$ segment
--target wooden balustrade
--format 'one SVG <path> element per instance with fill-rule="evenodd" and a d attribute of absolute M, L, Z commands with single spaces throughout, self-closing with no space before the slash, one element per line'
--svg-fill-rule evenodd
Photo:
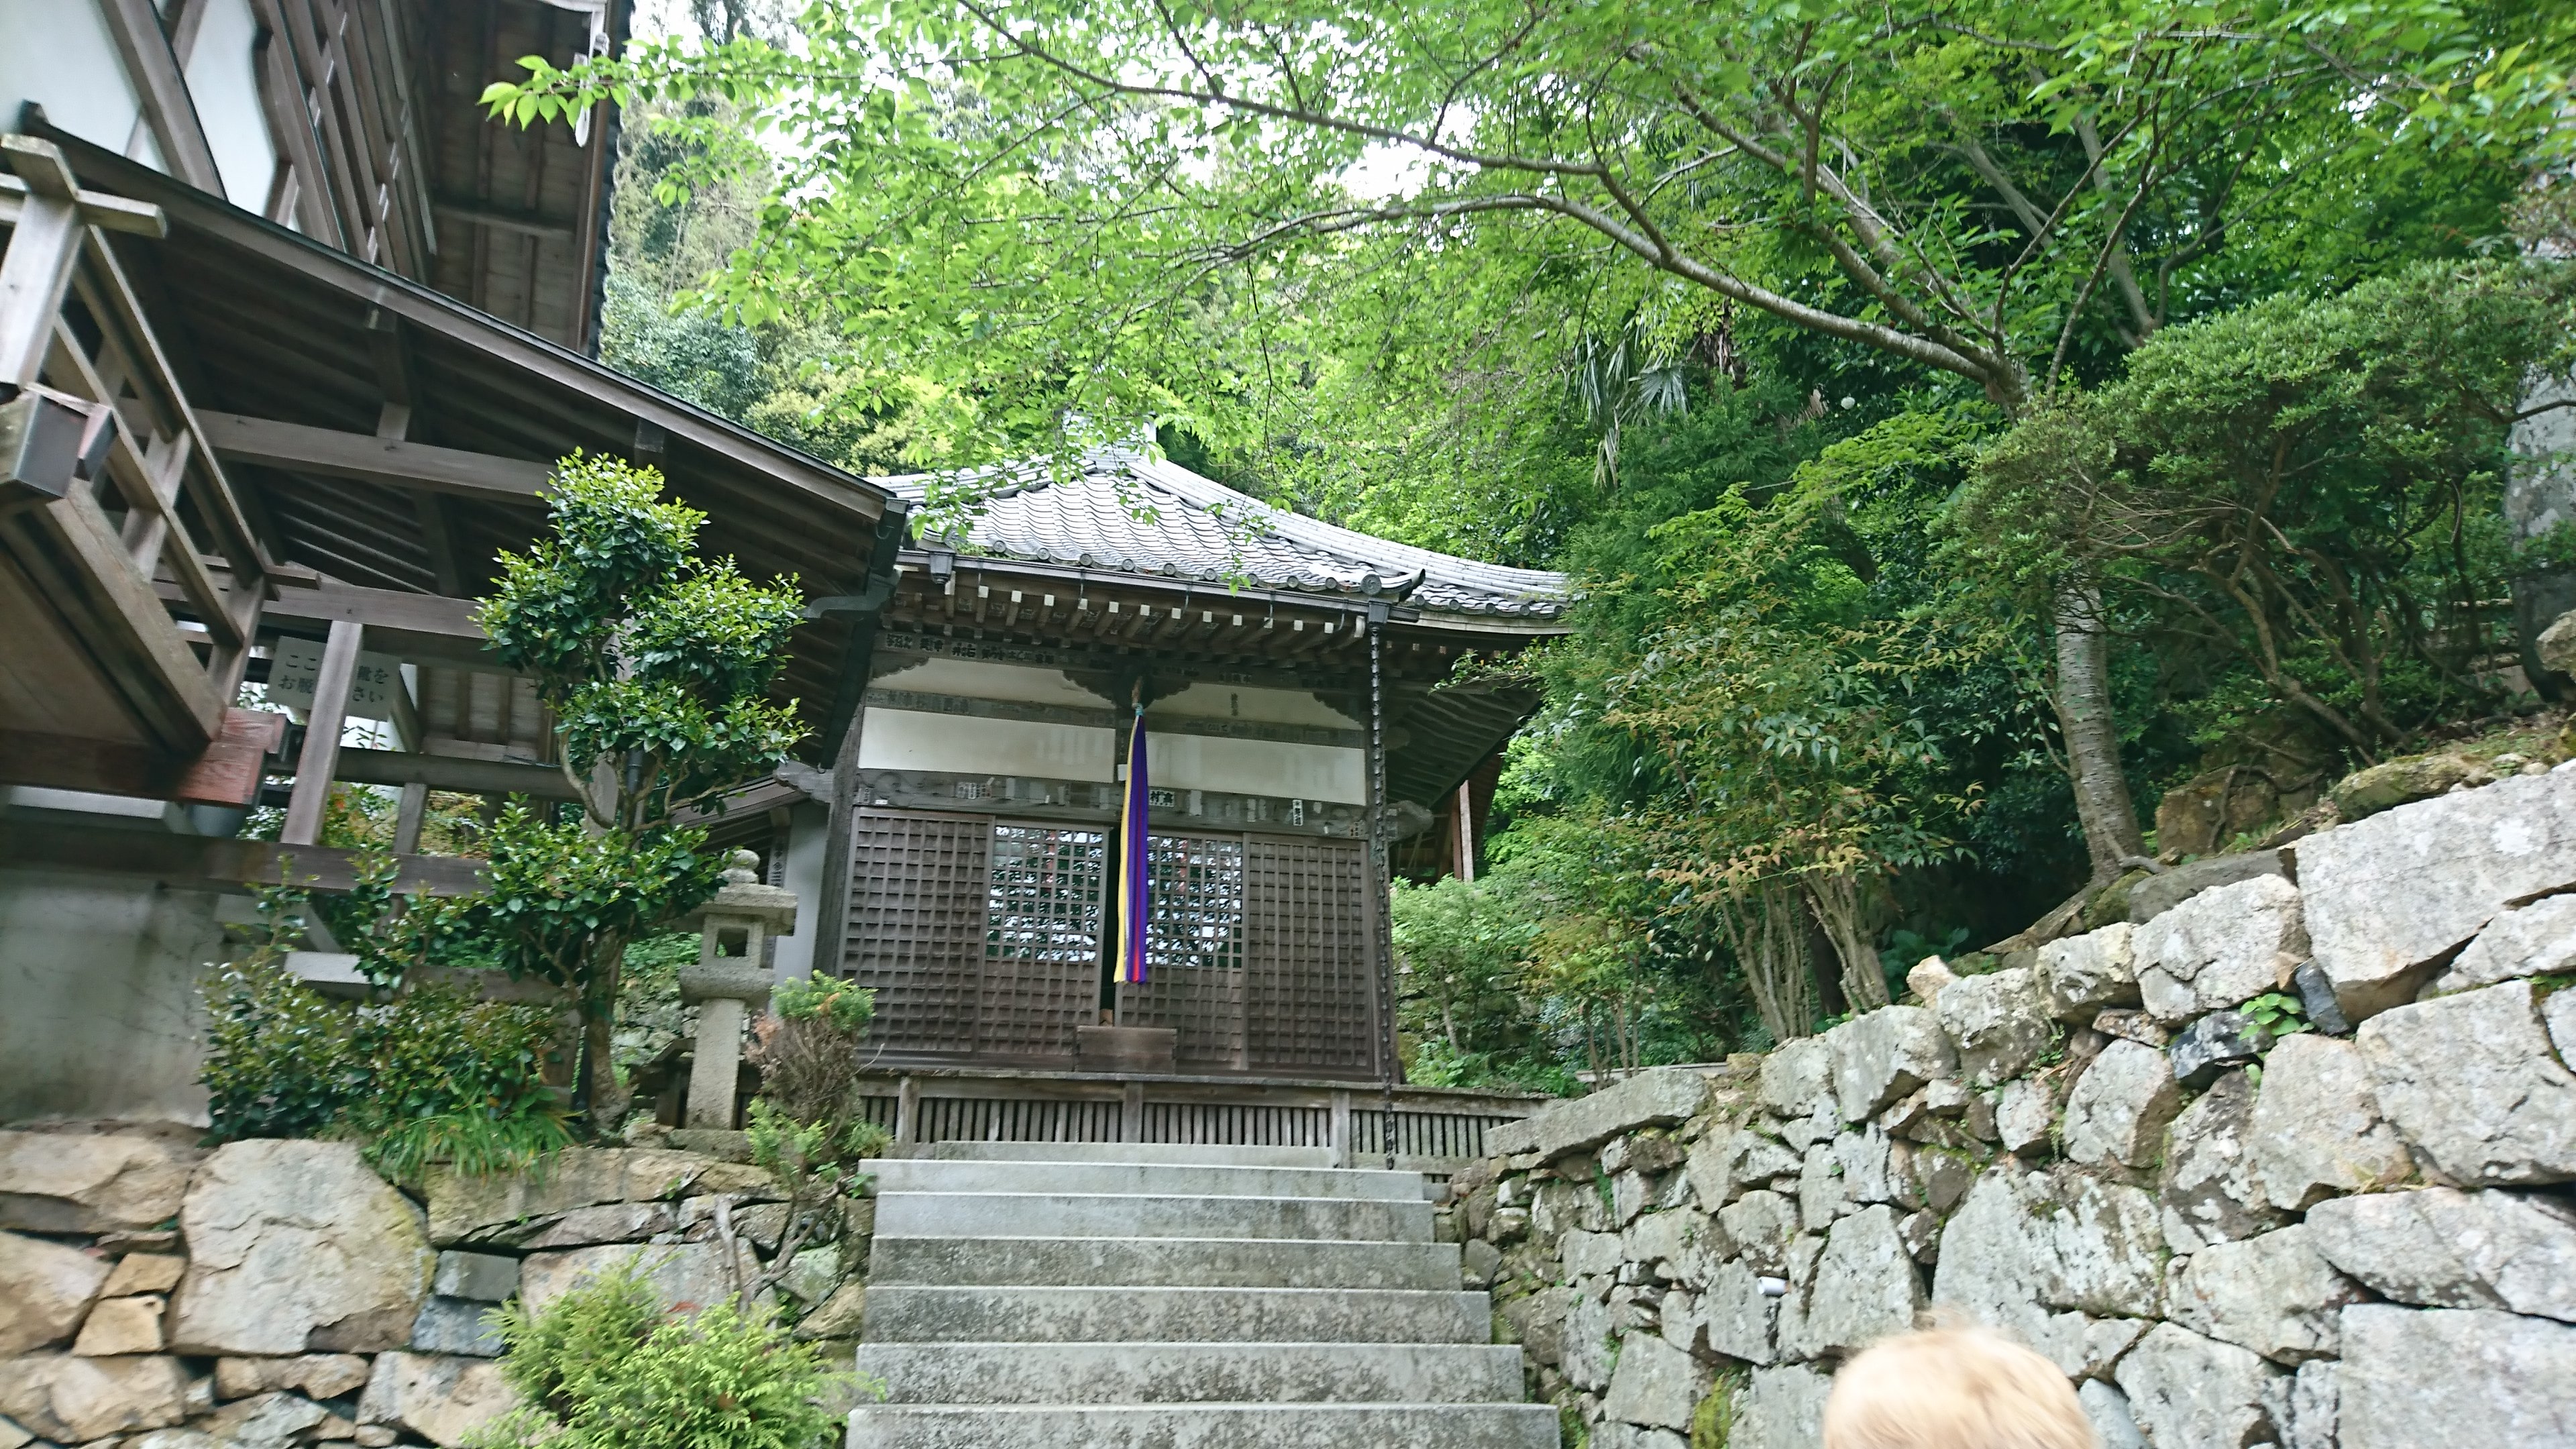
<path fill-rule="evenodd" d="M 1382 1091 L 1346 1083 L 1207 1077 L 1072 1075 L 1027 1071 L 924 1070 L 871 1076 L 861 1082 L 865 1116 L 892 1134 L 897 1155 L 944 1141 L 1115 1142 L 1331 1148 L 1340 1163 L 1362 1167 L 1382 1164 L 1386 1150 Z M 1538 1095 L 1406 1086 L 1394 1091 L 1395 1147 L 1399 1167 L 1445 1177 L 1485 1154 L 1485 1135 L 1492 1126 L 1526 1117 L 1552 1099 Z"/>

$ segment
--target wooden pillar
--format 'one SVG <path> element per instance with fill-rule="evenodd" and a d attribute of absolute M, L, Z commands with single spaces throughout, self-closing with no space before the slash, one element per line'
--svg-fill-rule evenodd
<path fill-rule="evenodd" d="M 317 845 L 337 760 L 356 663 L 362 646 L 363 626 L 353 620 L 332 622 L 316 683 L 313 704 L 280 839 L 284 845 Z"/>
<path fill-rule="evenodd" d="M 11 164 L 28 184 L 0 266 L 0 383 L 24 386 L 37 381 L 53 337 L 55 321 L 81 250 L 83 228 L 70 177 L 58 157 L 12 154 Z"/>
<path fill-rule="evenodd" d="M 1352 1104 L 1352 1093 L 1347 1090 L 1336 1090 L 1331 1093 L 1330 1112 L 1330 1144 L 1334 1167 L 1347 1168 L 1353 1165 L 1354 1155 Z"/>
<path fill-rule="evenodd" d="M 1144 1139 L 1144 1088 L 1142 1082 L 1130 1081 L 1122 1088 L 1121 1143 L 1141 1143 Z"/>
<path fill-rule="evenodd" d="M 417 854 L 425 812 L 427 785 L 415 781 L 402 787 L 396 819 L 392 849 L 397 854 Z"/>
<path fill-rule="evenodd" d="M 909 1145 L 918 1141 L 921 1094 L 919 1081 L 916 1077 L 906 1076 L 900 1080 L 897 1096 L 897 1120 L 893 1141 L 899 1145 Z"/>
<path fill-rule="evenodd" d="M 1476 879 L 1472 778 L 1460 781 L 1456 792 L 1455 823 L 1457 874 L 1462 882 L 1471 883 Z"/>

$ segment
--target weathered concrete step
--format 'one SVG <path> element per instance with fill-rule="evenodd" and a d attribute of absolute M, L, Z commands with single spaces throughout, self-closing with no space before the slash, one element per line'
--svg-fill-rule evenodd
<path fill-rule="evenodd" d="M 1170 1197 L 1236 1197 L 1392 1200 L 1425 1199 L 1425 1185 L 1421 1174 L 1389 1171 L 1084 1161 L 959 1161 L 912 1159 L 879 1162 L 874 1169 L 878 1192 L 1117 1194 Z"/>
<path fill-rule="evenodd" d="M 879 1234 L 929 1237 L 1270 1238 L 1429 1242 L 1432 1234 L 1432 1211 L 1429 1202 L 1320 1198 L 1215 1198 L 1108 1194 L 895 1192 L 880 1194 L 876 1229 Z"/>
<path fill-rule="evenodd" d="M 1490 1300 L 1482 1292 L 1361 1289 L 870 1286 L 864 1339 L 873 1343 L 1347 1342 L 1483 1343 L 1491 1340 Z"/>
<path fill-rule="evenodd" d="M 1078 1406 L 877 1406 L 860 1408 L 851 1415 L 847 1449 L 1399 1449 L 1559 1449 L 1557 1412 L 1546 1404 L 1352 1404 L 1234 1404 Z"/>
<path fill-rule="evenodd" d="M 1319 1169 L 1335 1167 L 1334 1150 L 1324 1147 L 1287 1147 L 1168 1144 L 1011 1142 L 943 1142 L 898 1149 L 905 1157 L 957 1161 L 1077 1161 Z"/>
<path fill-rule="evenodd" d="M 870 1251 L 869 1280 L 873 1288 L 907 1284 L 966 1286 L 970 1285 L 1456 1289 L 1461 1279 L 1459 1246 L 1445 1243 L 1320 1241 L 1289 1239 L 1140 1238 L 1136 1239 L 907 1237 L 878 1232 Z"/>
<path fill-rule="evenodd" d="M 893 1402 L 917 1404 L 1325 1403 L 1483 1403 L 1516 1401 L 1523 1390 L 1520 1349 L 1511 1345 L 1380 1343 L 961 1343 L 909 1344 L 869 1342 L 858 1345 L 857 1368 L 887 1384 Z"/>

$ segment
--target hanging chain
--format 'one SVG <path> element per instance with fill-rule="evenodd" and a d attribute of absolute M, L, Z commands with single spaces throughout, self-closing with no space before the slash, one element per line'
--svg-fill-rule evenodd
<path fill-rule="evenodd" d="M 1386 780 L 1383 732 L 1382 605 L 1372 605 L 1368 615 L 1370 686 L 1370 745 L 1369 866 L 1376 895 L 1375 931 L 1379 968 L 1377 986 L 1384 1029 L 1381 1133 L 1387 1170 L 1395 1170 L 1397 1151 L 1397 1125 L 1394 1090 L 1398 1064 L 1391 920 L 1390 854 L 1385 803 Z"/>

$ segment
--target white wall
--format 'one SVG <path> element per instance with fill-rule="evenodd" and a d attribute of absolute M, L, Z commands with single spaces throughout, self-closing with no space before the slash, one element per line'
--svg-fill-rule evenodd
<path fill-rule="evenodd" d="M 126 151 L 141 109 L 97 0 L 0 0 L 0 129 L 16 130 L 21 105 L 30 99 L 42 104 L 52 124 L 117 153 Z M 145 159 L 158 167 L 147 146 Z"/>
<path fill-rule="evenodd" d="M 872 688 L 952 695 L 962 697 L 1085 708 L 1107 707 L 1113 702 L 1075 683 L 1060 670 L 959 659 L 931 659 L 871 681 Z"/>
<path fill-rule="evenodd" d="M 257 213 L 266 202 L 278 159 L 261 104 L 253 46 L 257 27 L 250 0 L 197 0 L 206 9 L 183 73 L 230 203 Z"/>
<path fill-rule="evenodd" d="M 205 1093 L 195 1082 L 203 1058 L 203 1019 L 196 984 L 206 965 L 222 953 L 217 894 L 168 890 L 155 884 L 86 874 L 11 869 L 0 872 L 0 1122 L 48 1117 L 206 1122 Z M 0 0 L 13 10 L 26 0 Z"/>
<path fill-rule="evenodd" d="M 1200 682 L 1147 707 L 1149 722 L 1157 716 L 1176 715 L 1215 719 L 1238 718 L 1262 722 L 1346 729 L 1360 727 L 1359 722 L 1326 705 L 1310 692 Z"/>
<path fill-rule="evenodd" d="M 980 776 L 1008 776 L 1103 782 L 1114 780 L 1116 732 L 1107 728 L 870 707 L 865 711 L 858 763 L 860 769 L 889 769 Z"/>
<path fill-rule="evenodd" d="M 1156 788 L 1212 790 L 1269 797 L 1295 798 L 1365 804 L 1365 752 L 1337 747 L 1190 734 L 1166 734 L 1152 730 L 1148 721 L 1148 784 Z"/>

